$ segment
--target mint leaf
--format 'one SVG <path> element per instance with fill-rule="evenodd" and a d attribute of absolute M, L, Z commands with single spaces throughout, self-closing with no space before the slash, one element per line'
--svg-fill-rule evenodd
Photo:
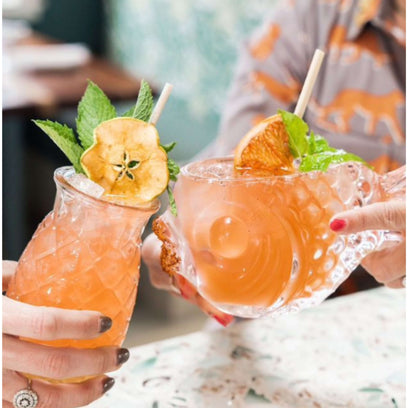
<path fill-rule="evenodd" d="M 177 175 L 179 174 L 180 170 L 180 169 L 176 162 L 173 160 L 169 158 L 168 159 L 167 165 L 168 167 L 170 180 L 175 181 L 177 181 Z"/>
<path fill-rule="evenodd" d="M 166 145 L 160 145 L 166 152 L 167 153 L 168 153 L 173 150 L 177 143 L 175 142 L 171 142 L 173 143 L 170 143 Z"/>
<path fill-rule="evenodd" d="M 126 117 L 130 117 L 138 119 L 147 122 L 149 121 L 153 108 L 154 103 L 152 94 L 151 89 L 148 83 L 144 80 L 142 80 L 138 96 L 136 105 L 130 109 L 121 116 Z"/>
<path fill-rule="evenodd" d="M 88 86 L 78 106 L 78 116 L 76 120 L 78 134 L 82 145 L 85 150 L 89 148 L 94 142 L 93 131 L 102 122 L 116 117 L 116 110 L 106 95 L 96 84 L 91 81 L 88 81 Z"/>
<path fill-rule="evenodd" d="M 281 110 L 278 110 L 278 112 L 281 116 L 287 132 L 289 136 L 289 147 L 293 156 L 296 158 L 308 153 L 308 141 L 306 136 L 309 129 L 307 124 L 300 118 L 296 115 L 292 113 Z"/>
<path fill-rule="evenodd" d="M 326 171 L 331 164 L 337 164 L 350 161 L 361 162 L 368 165 L 364 160 L 354 154 L 348 153 L 342 150 L 338 150 L 330 146 L 327 140 L 311 131 L 310 136 L 307 136 L 309 129 L 307 124 L 295 114 L 281 110 L 278 110 L 289 136 L 289 146 L 293 157 L 302 159 L 298 170 L 303 172 L 316 171 Z"/>
<path fill-rule="evenodd" d="M 180 172 L 180 168 L 176 162 L 172 159 L 168 157 L 167 158 L 167 165 L 169 173 L 169 177 L 171 181 L 177 181 L 177 177 Z M 169 199 L 170 208 L 173 215 L 177 216 L 177 209 L 176 204 L 172 190 L 170 186 L 168 184 L 167 189 L 167 191 Z M 159 145 L 168 153 L 172 150 L 173 150 L 176 145 L 176 142 L 173 142 L 166 145 Z"/>
<path fill-rule="evenodd" d="M 80 161 L 81 156 L 84 150 L 79 144 L 72 129 L 65 125 L 60 124 L 57 122 L 53 122 L 49 120 L 33 120 L 33 122 L 49 136 L 53 141 L 62 151 L 73 165 L 76 172 L 79 173 L 84 173 Z"/>
<path fill-rule="evenodd" d="M 175 216 L 177 216 L 178 212 L 177 213 L 177 208 L 173 192 L 169 185 L 168 187 L 167 185 L 167 190 L 169 201 L 171 213 Z"/>
<path fill-rule="evenodd" d="M 326 139 L 319 135 L 315 135 L 313 131 L 312 130 L 310 136 L 306 139 L 308 139 L 309 148 L 308 149 L 308 153 L 309 155 L 317 153 L 319 153 L 327 151 L 332 151 L 332 152 L 336 151 L 336 149 L 329 146 L 329 145 Z"/>
<path fill-rule="evenodd" d="M 342 150 L 336 150 L 332 151 L 326 151 L 310 155 L 304 156 L 298 169 L 303 172 L 316 171 L 326 171 L 331 164 L 337 164 L 346 162 L 351 161 L 366 163 L 364 160 L 354 154 L 348 153 Z"/>

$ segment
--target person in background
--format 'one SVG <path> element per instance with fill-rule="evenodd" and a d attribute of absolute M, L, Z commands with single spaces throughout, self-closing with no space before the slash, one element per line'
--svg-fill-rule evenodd
<path fill-rule="evenodd" d="M 214 142 L 197 155 L 197 159 L 232 154 L 235 147 L 245 134 L 260 121 L 282 109 L 293 112 L 315 49 L 323 49 L 326 54 L 308 107 L 304 117 L 310 129 L 328 139 L 331 145 L 359 155 L 369 162 L 380 174 L 397 169 L 398 174 L 405 173 L 405 148 L 405 66 L 406 44 L 405 26 L 406 0 L 285 0 L 278 3 L 271 16 L 242 47 L 236 71 L 222 117 L 219 135 Z M 339 233 L 348 233 L 371 229 L 394 230 L 402 233 L 402 242 L 366 257 L 362 264 L 377 281 L 393 288 L 405 287 L 405 201 L 394 201 L 372 205 L 337 214 L 329 225 L 331 229 Z M 152 283 L 159 288 L 171 291 L 173 282 L 162 270 L 159 263 L 160 241 L 152 235 L 145 240 L 142 256 L 149 270 Z M 372 286 L 376 282 L 360 268 L 338 289 L 337 294 L 349 293 Z M 201 301 L 193 300 L 203 309 Z"/>

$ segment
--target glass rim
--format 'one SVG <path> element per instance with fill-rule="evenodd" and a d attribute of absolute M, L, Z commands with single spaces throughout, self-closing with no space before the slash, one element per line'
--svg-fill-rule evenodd
<path fill-rule="evenodd" d="M 282 175 L 247 175 L 249 174 L 242 175 L 236 174 L 220 177 L 200 174 L 192 171 L 191 167 L 201 164 L 212 162 L 222 162 L 233 163 L 235 157 L 231 156 L 223 156 L 203 159 L 197 161 L 193 161 L 185 165 L 181 168 L 180 173 L 183 176 L 193 180 L 210 182 L 215 183 L 234 183 L 241 182 L 239 183 L 263 182 L 271 180 L 291 180 L 295 178 L 307 176 L 310 177 L 315 177 L 319 171 L 303 172 L 297 172 L 292 174 Z"/>
<path fill-rule="evenodd" d="M 120 208 L 132 209 L 140 211 L 151 212 L 155 212 L 159 210 L 160 206 L 160 200 L 157 198 L 153 199 L 148 205 L 128 205 L 123 203 L 119 203 L 112 201 L 105 200 L 88 194 L 80 190 L 68 182 L 66 175 L 76 174 L 76 172 L 73 166 L 62 166 L 54 170 L 54 175 L 53 177 L 57 185 L 62 187 L 68 190 L 72 191 L 86 199 L 99 205 L 107 205 Z"/>

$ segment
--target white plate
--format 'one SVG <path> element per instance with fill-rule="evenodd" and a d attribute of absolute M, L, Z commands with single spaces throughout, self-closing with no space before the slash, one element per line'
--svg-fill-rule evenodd
<path fill-rule="evenodd" d="M 88 62 L 91 56 L 89 49 L 82 44 L 58 44 L 54 45 L 16 46 L 9 49 L 7 55 L 12 69 L 19 71 L 57 70 L 63 70 L 70 69 L 81 66 Z"/>

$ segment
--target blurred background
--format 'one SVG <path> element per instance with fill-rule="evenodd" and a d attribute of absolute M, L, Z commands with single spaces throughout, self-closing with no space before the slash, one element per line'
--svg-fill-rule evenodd
<path fill-rule="evenodd" d="M 174 90 L 158 125 L 162 142 L 178 141 L 172 157 L 181 163 L 187 161 L 216 137 L 221 112 L 232 75 L 240 43 L 272 8 L 276 0 L 194 0 L 19 0 L 3 0 L 3 90 L 3 259 L 18 259 L 38 224 L 52 208 L 55 192 L 52 176 L 55 168 L 68 163 L 65 157 L 46 135 L 40 132 L 30 120 L 35 118 L 56 120 L 75 128 L 76 107 L 85 89 L 87 79 L 91 79 L 99 85 L 111 99 L 119 112 L 124 112 L 136 101 L 141 77 L 147 79 L 157 96 L 165 82 L 174 83 Z M 138 298 L 126 345 L 131 346 L 197 330 L 202 327 L 206 319 L 196 308 L 166 293 L 151 287 L 145 268 L 142 266 Z"/>

